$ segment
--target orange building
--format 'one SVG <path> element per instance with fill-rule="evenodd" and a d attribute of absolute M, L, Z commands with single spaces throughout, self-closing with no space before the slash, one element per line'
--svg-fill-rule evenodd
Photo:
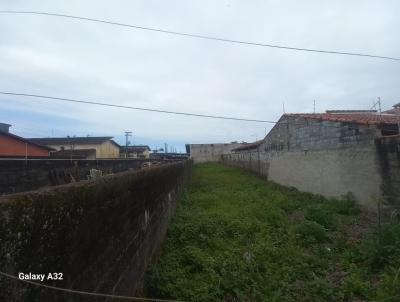
<path fill-rule="evenodd" d="M 15 135 L 8 132 L 8 129 L 10 125 L 6 124 L 0 123 L 0 157 L 49 157 L 49 153 L 53 149 L 33 143 L 21 137 Z"/>

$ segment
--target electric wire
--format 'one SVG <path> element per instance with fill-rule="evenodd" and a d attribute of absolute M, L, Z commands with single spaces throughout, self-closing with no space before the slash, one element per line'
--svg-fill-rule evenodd
<path fill-rule="evenodd" d="M 264 123 L 268 123 L 280 126 L 283 125 L 292 126 L 315 127 L 323 127 L 338 128 L 343 129 L 343 125 L 318 125 L 310 124 L 307 122 L 303 123 L 289 122 L 285 121 L 283 122 L 267 120 L 253 119 L 215 115 L 210 115 L 193 113 L 183 112 L 170 111 L 158 109 L 154 109 L 138 107 L 123 105 L 113 104 L 96 101 L 80 100 L 50 96 L 42 95 L 0 91 L 0 95 L 22 96 L 39 99 L 45 100 L 51 100 L 68 102 L 91 105 L 95 105 L 125 109 L 133 110 L 137 110 L 160 113 L 199 117 L 202 118 L 208 118 L 228 120 L 251 122 Z M 335 123 L 351 123 L 351 121 L 329 121 Z M 388 129 L 387 131 L 390 132 L 397 133 L 397 131 Z M 298 116 L 301 118 L 303 116 Z"/>
<path fill-rule="evenodd" d="M 2 10 L 0 14 L 24 14 L 48 16 L 58 17 L 93 22 L 136 29 L 141 30 L 156 32 L 173 35 L 209 40 L 253 46 L 265 47 L 288 50 L 294 51 L 309 52 L 328 54 L 364 57 L 388 60 L 400 61 L 400 58 L 387 56 L 353 52 L 342 51 L 326 50 L 296 47 L 281 45 L 265 43 L 253 42 L 238 40 L 223 38 L 212 36 L 167 30 L 163 29 L 142 26 L 123 23 L 112 21 L 79 16 L 64 14 L 46 12 L 36 11 L 24 11 Z"/>
<path fill-rule="evenodd" d="M 169 114 L 189 116 L 208 118 L 230 120 L 251 122 L 266 123 L 271 123 L 275 124 L 277 122 L 267 120 L 253 119 L 234 117 L 223 116 L 202 114 L 185 112 L 172 111 L 159 109 L 139 107 L 130 106 L 124 105 L 120 105 L 102 102 L 97 101 L 81 100 L 66 98 L 57 97 L 34 94 L 7 92 L 0 91 L 0 95 L 4 95 L 21 96 L 40 99 L 60 101 L 77 103 L 102 106 L 134 110 L 153 112 Z"/>

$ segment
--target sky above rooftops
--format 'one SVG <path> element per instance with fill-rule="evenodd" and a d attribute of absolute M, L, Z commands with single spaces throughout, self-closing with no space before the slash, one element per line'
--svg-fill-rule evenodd
<path fill-rule="evenodd" d="M 52 17 L 21 15 L 0 15 L 0 90 L 106 102 L 115 104 L 208 114 L 234 116 L 253 119 L 278 120 L 283 112 L 283 102 L 286 112 L 312 112 L 315 99 L 317 111 L 323 112 L 328 109 L 369 109 L 378 96 L 382 97 L 383 110 L 400 101 L 399 71 L 400 62 L 357 57 L 338 56 L 273 49 L 186 38 L 157 33 Z M 400 9 L 400 1 L 341 0 L 335 1 L 251 1 L 152 1 L 28 1 L 20 0 L 1 3 L 0 10 L 32 10 L 75 15 L 177 31 L 234 39 L 299 47 L 366 53 L 388 56 L 400 57 L 400 20 L 397 14 Z M 251 141 L 262 138 L 272 125 L 169 115 L 77 104 L 32 100 L 21 97 L 0 96 L 0 121 L 12 124 L 11 132 L 25 137 L 78 136 L 114 136 L 119 143 L 124 143 L 123 131 L 133 131 L 133 144 L 148 144 L 153 148 L 162 146 L 164 142 L 180 150 L 184 150 L 184 143 Z"/>

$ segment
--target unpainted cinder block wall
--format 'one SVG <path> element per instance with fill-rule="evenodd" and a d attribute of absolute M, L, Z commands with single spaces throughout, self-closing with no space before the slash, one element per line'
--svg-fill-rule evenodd
<path fill-rule="evenodd" d="M 96 180 L 68 184 L 40 190 L 0 197 L 0 267 L 2 271 L 14 275 L 20 272 L 29 273 L 63 273 L 64 280 L 44 283 L 59 287 L 84 291 L 121 295 L 134 295 L 140 286 L 144 274 L 149 263 L 164 240 L 168 223 L 174 212 L 191 169 L 191 161 L 184 161 L 138 171 L 123 172 Z M 19 281 L 12 281 L 0 275 L 0 301 L 105 301 L 105 299 L 79 295 L 65 294 L 55 291 L 27 285 Z"/>

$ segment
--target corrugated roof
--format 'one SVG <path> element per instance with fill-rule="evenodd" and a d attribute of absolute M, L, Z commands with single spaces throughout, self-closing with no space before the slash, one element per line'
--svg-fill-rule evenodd
<path fill-rule="evenodd" d="M 372 125 L 385 124 L 397 124 L 399 119 L 396 115 L 381 113 L 383 114 L 375 113 L 346 113 L 342 114 L 338 113 L 298 113 L 294 114 L 285 114 L 285 116 L 294 117 L 299 117 L 308 119 L 312 119 L 328 121 L 337 122 L 350 122 L 360 124 Z"/>
<path fill-rule="evenodd" d="M 114 137 L 93 137 L 89 136 L 87 137 L 67 137 L 45 138 L 28 138 L 29 141 L 32 142 L 36 143 L 40 145 L 61 145 L 66 144 L 64 145 L 77 144 L 100 144 L 104 142 L 109 140 L 115 144 L 117 144 L 115 142 L 111 140 Z"/>

